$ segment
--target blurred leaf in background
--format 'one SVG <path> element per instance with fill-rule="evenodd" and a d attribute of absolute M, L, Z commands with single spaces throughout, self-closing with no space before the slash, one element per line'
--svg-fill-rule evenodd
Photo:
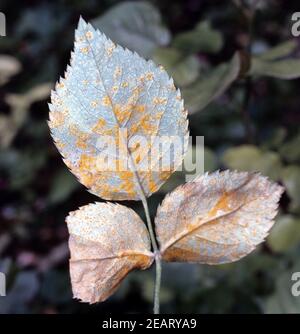
<path fill-rule="evenodd" d="M 275 289 L 274 293 L 266 299 L 265 308 L 265 313 L 286 314 L 298 314 L 300 307 L 300 299 L 293 295 L 291 291 L 292 285 L 294 283 L 291 279 L 294 272 L 299 272 L 299 261 L 294 266 L 294 267 L 285 271 L 281 275 L 276 278 Z"/>
<path fill-rule="evenodd" d="M 192 54 L 200 52 L 215 53 L 219 52 L 223 45 L 223 38 L 221 32 L 213 29 L 209 21 L 204 21 L 198 23 L 194 29 L 190 31 L 181 33 L 174 37 L 172 44 L 173 47 L 178 49 L 187 54 Z"/>
<path fill-rule="evenodd" d="M 180 86 L 184 86 L 189 84 L 193 82 L 198 77 L 200 68 L 200 64 L 197 58 L 193 55 L 186 56 L 178 50 L 174 48 L 156 48 L 152 56 L 153 59 L 156 63 L 164 66 L 170 76 L 172 76 L 176 84 Z"/>
<path fill-rule="evenodd" d="M 145 58 L 149 58 L 156 47 L 167 45 L 170 41 L 170 31 L 163 25 L 160 13 L 151 3 L 142 1 L 138 2 L 129 1 L 125 1 L 113 7 L 103 15 L 93 20 L 92 24 L 116 43 L 133 51 L 135 51 Z"/>
<path fill-rule="evenodd" d="M 282 164 L 278 153 L 270 151 L 265 151 L 261 150 L 257 147 L 252 145 L 243 145 L 236 147 L 227 149 L 224 153 L 222 159 L 223 163 L 228 167 L 232 169 L 248 171 L 258 171 L 276 181 L 279 179 L 282 168 Z"/>
<path fill-rule="evenodd" d="M 219 97 L 229 88 L 233 81 L 237 79 L 240 69 L 240 63 L 239 56 L 236 54 L 230 62 L 220 65 L 215 68 L 207 73 L 202 73 L 197 81 L 192 85 L 182 90 L 182 94 L 186 101 L 186 105 L 190 113 L 200 111 L 206 107 L 210 102 Z"/>

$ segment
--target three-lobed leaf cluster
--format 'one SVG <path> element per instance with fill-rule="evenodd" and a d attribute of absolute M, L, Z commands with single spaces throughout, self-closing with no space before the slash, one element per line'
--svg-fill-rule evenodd
<path fill-rule="evenodd" d="M 187 148 L 188 136 L 187 112 L 184 108 L 180 93 L 164 69 L 115 44 L 81 18 L 75 37 L 75 48 L 64 78 L 59 81 L 51 97 L 49 126 L 54 140 L 68 167 L 91 192 L 106 200 L 142 200 L 155 192 L 181 163 Z M 235 261 L 250 253 L 267 235 L 273 224 L 282 188 L 257 173 L 223 171 L 199 176 L 194 180 L 183 185 L 168 194 L 158 209 L 155 219 L 155 232 L 159 245 L 159 256 L 166 261 L 182 261 L 211 264 L 218 264 Z M 113 293 L 127 273 L 136 268 L 145 269 L 151 265 L 157 254 L 152 253 L 148 229 L 135 211 L 121 205 L 101 202 L 84 206 L 73 212 L 66 219 L 70 234 L 69 244 L 71 253 L 70 268 L 74 297 L 92 303 L 105 300 Z M 105 169 L 98 158 L 104 148 L 98 143 L 102 135 L 115 139 L 117 151 L 111 149 L 105 152 L 118 166 L 117 170 Z M 162 137 L 179 138 L 182 149 L 176 155 L 169 146 L 161 152 L 153 149 Z M 135 140 L 139 136 L 147 140 L 142 150 L 138 149 Z M 170 157 L 165 162 L 164 156 Z"/>

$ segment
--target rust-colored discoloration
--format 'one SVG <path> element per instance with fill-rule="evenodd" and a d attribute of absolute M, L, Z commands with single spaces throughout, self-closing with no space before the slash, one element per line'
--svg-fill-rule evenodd
<path fill-rule="evenodd" d="M 97 33 L 92 26 L 81 20 L 77 31 L 74 50 L 71 54 L 71 60 L 64 77 L 59 80 L 51 94 L 50 117 L 49 126 L 53 129 L 52 135 L 62 155 L 72 162 L 71 170 L 76 176 L 92 193 L 108 200 L 139 200 L 142 192 L 148 196 L 159 188 L 167 178 L 181 162 L 184 154 L 180 158 L 172 156 L 170 163 L 170 173 L 164 173 L 166 161 L 160 176 L 159 171 L 163 155 L 152 149 L 156 140 L 162 133 L 168 136 L 179 136 L 183 141 L 188 137 L 187 122 L 187 115 L 182 113 L 182 101 L 179 93 L 173 93 L 175 87 L 172 80 L 160 66 L 161 72 L 151 61 L 147 62 L 135 54 L 118 46 L 102 34 Z M 94 160 L 103 159 L 103 152 L 108 154 L 110 158 L 118 160 L 117 164 L 122 165 L 115 173 L 115 168 L 109 171 L 101 161 L 97 164 Z M 141 149 L 128 147 L 137 137 L 144 139 Z M 135 177 L 131 177 L 125 170 L 134 171 Z M 98 58 L 98 49 L 104 51 Z M 111 137 L 114 142 L 106 145 Z M 119 133 L 123 130 L 127 130 L 125 135 Z M 165 154 L 172 154 L 166 150 Z"/>
<path fill-rule="evenodd" d="M 110 106 L 111 104 L 111 100 L 108 95 L 107 95 L 103 97 L 102 100 L 102 105 L 105 106 Z"/>
<path fill-rule="evenodd" d="M 132 196 L 136 195 L 136 189 L 135 191 L 136 186 L 135 184 L 134 173 L 131 171 L 119 171 L 118 174 L 122 182 L 120 186 L 120 188 L 123 192 L 124 191 Z"/>
<path fill-rule="evenodd" d="M 139 164 L 141 160 L 141 156 L 139 154 L 135 159 L 135 164 L 138 165 Z"/>
<path fill-rule="evenodd" d="M 86 170 L 91 171 L 89 170 L 94 170 L 96 166 L 96 158 L 92 156 L 86 154 L 82 154 L 79 161 L 79 167 L 80 171 L 84 170 L 84 171 Z"/>
<path fill-rule="evenodd" d="M 79 178 L 82 184 L 86 186 L 87 187 L 91 187 L 94 183 L 94 175 L 92 173 L 84 171 L 79 174 Z"/>
<path fill-rule="evenodd" d="M 77 140 L 75 145 L 77 145 L 75 146 L 83 150 L 87 149 L 88 145 L 87 144 L 86 139 L 82 138 L 79 137 Z"/>
<path fill-rule="evenodd" d="M 235 195 L 228 192 L 224 192 L 224 193 L 220 198 L 215 206 L 208 212 L 207 216 L 210 218 L 210 217 L 214 217 L 220 213 L 225 213 L 230 211 L 231 209 L 230 201 L 232 196 Z"/>
<path fill-rule="evenodd" d="M 104 118 L 99 118 L 97 122 L 93 128 L 92 127 L 92 131 L 96 133 L 100 133 L 100 135 L 102 130 L 103 132 L 103 128 L 106 124 L 106 122 Z"/>
<path fill-rule="evenodd" d="M 114 113 L 118 121 L 121 125 L 129 118 L 132 111 L 133 106 L 129 104 L 129 105 L 122 106 L 119 104 L 115 104 L 113 108 Z"/>
<path fill-rule="evenodd" d="M 142 113 L 146 111 L 146 106 L 144 105 L 136 105 L 134 108 L 134 110 L 140 113 Z"/>
<path fill-rule="evenodd" d="M 90 50 L 90 48 L 88 47 L 83 47 L 79 50 L 84 54 L 88 54 Z"/>
<path fill-rule="evenodd" d="M 124 206 L 108 203 L 95 203 L 80 208 L 76 211 L 70 213 L 66 220 L 70 234 L 69 244 L 71 256 L 70 261 L 70 268 L 72 288 L 74 297 L 79 299 L 84 302 L 94 303 L 106 300 L 110 296 L 112 295 L 129 272 L 135 269 L 147 269 L 152 263 L 154 257 L 150 250 L 150 243 L 146 227 L 137 214 L 132 210 Z"/>
<path fill-rule="evenodd" d="M 199 257 L 199 253 L 195 250 L 196 251 L 190 250 L 188 250 L 180 248 L 173 247 L 168 249 L 164 252 L 164 258 L 163 256 L 164 261 L 171 262 L 175 262 L 179 260 L 177 259 L 184 259 L 185 262 L 197 262 L 197 258 Z"/>
<path fill-rule="evenodd" d="M 122 72 L 122 68 L 119 66 L 118 65 L 115 69 L 114 74 L 115 79 L 121 76 Z"/>
<path fill-rule="evenodd" d="M 156 104 L 166 104 L 167 100 L 166 98 L 155 97 L 153 100 L 153 103 Z"/>
<path fill-rule="evenodd" d="M 62 82 L 57 82 L 56 85 L 57 86 L 54 88 L 59 89 L 65 88 L 65 84 Z"/>
<path fill-rule="evenodd" d="M 181 261 L 217 264 L 236 261 L 251 252 L 259 243 L 263 242 L 274 222 L 274 218 L 277 212 L 278 202 L 282 192 L 282 187 L 257 174 L 251 174 L 244 172 L 234 172 L 227 171 L 206 174 L 178 188 L 167 196 L 159 208 L 155 221 L 156 229 L 164 261 Z"/>
<path fill-rule="evenodd" d="M 109 43 L 111 44 L 107 47 L 106 48 L 106 52 L 109 57 L 111 57 L 113 52 L 114 52 L 115 48 L 116 48 L 116 44 L 112 42 Z"/>
<path fill-rule="evenodd" d="M 149 188 L 151 192 L 155 192 L 156 191 L 158 187 L 155 181 L 151 178 L 150 177 L 149 184 Z"/>
<path fill-rule="evenodd" d="M 159 173 L 159 178 L 162 180 L 166 180 L 171 176 L 172 172 L 170 171 L 164 171 Z"/>
<path fill-rule="evenodd" d="M 55 128 L 56 128 L 63 125 L 65 122 L 65 117 L 66 117 L 64 113 L 62 112 L 56 111 L 52 111 L 50 114 L 50 127 Z"/>
<path fill-rule="evenodd" d="M 94 101 L 90 101 L 92 102 L 90 103 L 92 108 L 96 108 L 98 106 L 99 102 L 95 100 Z"/>
<path fill-rule="evenodd" d="M 122 82 L 121 86 L 124 88 L 128 87 L 129 85 L 129 83 L 125 81 L 126 82 Z"/>
<path fill-rule="evenodd" d="M 89 40 L 93 39 L 93 32 L 91 31 L 87 31 L 85 34 L 86 38 Z"/>
<path fill-rule="evenodd" d="M 152 72 L 147 72 L 145 76 L 146 80 L 151 81 L 154 79 L 154 76 Z"/>
<path fill-rule="evenodd" d="M 153 135 L 157 132 L 158 126 L 156 122 L 154 124 L 153 119 L 150 114 L 144 114 L 137 124 L 136 123 L 132 124 L 132 125 L 128 132 L 129 136 L 132 136 L 138 132 L 141 132 L 141 134 L 149 135 Z"/>
<path fill-rule="evenodd" d="M 69 132 L 72 136 L 77 136 L 80 131 L 77 125 L 73 123 L 71 124 L 70 124 L 68 128 Z"/>

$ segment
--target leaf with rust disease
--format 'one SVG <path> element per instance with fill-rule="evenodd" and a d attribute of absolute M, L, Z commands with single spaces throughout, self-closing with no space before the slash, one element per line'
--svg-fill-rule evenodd
<path fill-rule="evenodd" d="M 72 287 L 74 298 L 77 298 L 84 302 L 93 303 L 103 301 L 113 294 L 125 276 L 133 269 L 146 269 L 152 264 L 153 258 L 153 254 L 150 250 L 150 242 L 147 230 L 143 222 L 135 212 L 127 207 L 116 204 L 106 203 L 94 203 L 82 207 L 75 211 L 70 213 L 66 220 L 70 234 L 69 245 L 71 254 L 70 265 L 70 270 Z"/>
<path fill-rule="evenodd" d="M 274 222 L 273 220 L 277 212 L 278 202 L 283 191 L 282 187 L 257 173 L 224 171 L 203 175 L 184 185 L 180 186 L 167 196 L 159 208 L 155 220 L 156 232 L 159 242 L 162 256 L 165 261 L 192 262 L 211 264 L 221 264 L 236 261 L 251 252 L 259 243 L 263 242 Z"/>
<path fill-rule="evenodd" d="M 81 19 L 75 34 L 75 44 L 70 63 L 65 74 L 65 78 L 61 78 L 51 96 L 49 123 L 52 136 L 67 166 L 90 191 L 99 197 L 110 200 L 141 200 L 141 195 L 149 196 L 158 189 L 181 163 L 188 146 L 188 129 L 187 112 L 184 108 L 180 92 L 174 85 L 173 81 L 161 66 L 157 66 L 151 61 L 147 61 L 136 54 L 115 44 L 102 33 Z"/>

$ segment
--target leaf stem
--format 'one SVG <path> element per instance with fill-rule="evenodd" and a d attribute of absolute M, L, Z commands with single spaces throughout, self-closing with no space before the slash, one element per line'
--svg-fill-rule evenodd
<path fill-rule="evenodd" d="M 247 139 L 249 143 L 253 144 L 255 140 L 254 139 L 253 126 L 252 128 L 251 117 L 249 111 L 249 106 L 251 101 L 252 91 L 252 80 L 250 76 L 247 76 L 245 80 L 245 86 L 244 99 L 241 110 Z M 250 10 L 245 16 L 248 23 L 248 41 L 247 45 L 245 49 L 249 56 L 249 65 L 251 68 L 251 63 L 252 59 L 251 57 L 253 37 L 253 27 L 255 15 L 255 11 L 257 4 L 259 0 L 254 1 Z"/>
<path fill-rule="evenodd" d="M 147 199 L 145 195 L 144 190 L 141 183 L 133 160 L 131 155 L 129 153 L 129 158 L 131 166 L 131 170 L 133 170 L 134 175 L 138 188 L 138 192 L 144 208 L 146 219 L 148 229 L 152 246 L 154 252 L 154 256 L 156 265 L 156 273 L 154 293 L 154 314 L 159 314 L 160 306 L 160 301 L 159 297 L 160 293 L 161 277 L 161 273 L 162 269 L 160 252 L 159 249 L 152 224 L 148 204 Z M 128 152 L 129 152 L 128 148 L 126 145 Z M 122 140 L 124 138 L 121 136 Z"/>
<path fill-rule="evenodd" d="M 156 271 L 155 289 L 154 292 L 154 314 L 159 314 L 160 312 L 160 292 L 161 280 L 162 268 L 161 257 L 159 252 L 158 251 L 155 255 Z"/>
<path fill-rule="evenodd" d="M 152 224 L 149 211 L 147 200 L 145 196 L 143 196 L 141 200 L 142 200 L 143 205 L 146 217 L 147 226 L 149 231 L 151 242 L 153 249 L 155 257 L 156 271 L 155 277 L 154 298 L 154 314 L 159 314 L 160 312 L 160 294 L 161 278 L 162 268 L 160 252 L 158 246 Z"/>
<path fill-rule="evenodd" d="M 254 0 L 249 7 L 245 6 L 240 0 L 233 0 L 234 4 L 238 7 L 244 17 L 245 21 L 247 24 L 248 36 L 248 40 L 244 48 L 245 53 L 248 59 L 248 66 L 250 69 L 252 60 L 251 56 L 253 37 L 254 34 L 253 29 L 256 11 L 256 9 L 260 0 Z M 240 109 L 242 115 L 246 138 L 247 142 L 252 144 L 255 143 L 255 139 L 254 128 L 252 124 L 251 117 L 249 111 L 249 106 L 251 101 L 252 93 L 252 78 L 248 75 L 245 79 L 244 90 L 244 94 L 243 101 L 241 107 L 241 111 Z"/>
<path fill-rule="evenodd" d="M 147 226 L 149 231 L 151 242 L 154 252 L 156 252 L 158 251 L 158 247 L 154 232 L 150 216 L 147 200 L 145 196 L 141 199 L 143 204 L 144 209 L 146 217 Z"/>
<path fill-rule="evenodd" d="M 243 122 L 245 130 L 246 138 L 248 142 L 248 143 L 253 144 L 255 140 L 254 137 L 253 130 L 251 122 L 251 118 L 249 112 L 249 106 L 251 98 L 252 86 L 252 82 L 250 77 L 247 77 L 245 80 L 244 96 L 241 108 L 242 118 L 243 116 Z"/>

